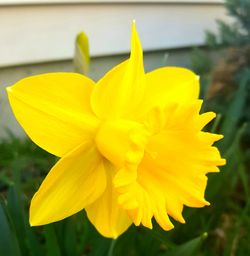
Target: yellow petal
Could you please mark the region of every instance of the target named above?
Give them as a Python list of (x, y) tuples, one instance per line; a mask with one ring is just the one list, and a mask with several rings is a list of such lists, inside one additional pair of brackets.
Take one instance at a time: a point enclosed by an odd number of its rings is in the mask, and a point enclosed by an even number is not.
[(134, 22), (132, 27), (131, 54), (129, 60), (125, 61), (108, 72), (96, 85), (92, 93), (91, 99), (91, 103), (93, 110), (99, 118), (104, 119), (110, 118), (125, 117), (129, 117), (133, 116), (133, 112), (137, 109), (139, 103), (143, 97), (144, 92), (145, 80), (144, 82), (145, 77), (143, 63), (143, 57), (142, 50), (139, 38), (135, 26)]
[(102, 158), (96, 150), (91, 144), (87, 143), (80, 146), (68, 154), (60, 160), (58, 162), (51, 170), (43, 182), (38, 191), (33, 197), (30, 208), (30, 225), (41, 225), (46, 224), (63, 219), (78, 212), (88, 205), (94, 202), (104, 191), (106, 187), (106, 175)]
[(58, 156), (62, 156), (85, 141), (90, 139), (95, 130), (98, 125), (98, 121), (91, 111), (90, 104), (90, 96), (93, 86), (93, 82), (89, 79), (81, 75), (73, 73), (51, 73), (47, 74), (41, 75), (26, 78), (16, 83), (14, 86), (7, 88), (10, 103), (16, 118), (31, 139), (38, 145), (49, 152)]
[(118, 205), (117, 198), (117, 194), (112, 184), (113, 168), (107, 161), (105, 165), (107, 170), (106, 172), (110, 174), (107, 180), (107, 184), (106, 189), (102, 196), (98, 199), (92, 204), (86, 207), (87, 216), (91, 222), (95, 227), (103, 236), (111, 238), (117, 238), (121, 234), (127, 230), (132, 223), (125, 210), (124, 210)]
[(199, 77), (189, 70), (184, 68), (174, 67), (163, 67), (165, 68), (160, 68), (146, 74), (146, 83), (144, 99), (140, 106), (141, 115), (146, 113), (152, 108), (157, 106), (161, 106), (165, 107), (167, 103), (168, 104), (173, 103), (181, 104), (190, 102), (197, 99), (199, 95)]

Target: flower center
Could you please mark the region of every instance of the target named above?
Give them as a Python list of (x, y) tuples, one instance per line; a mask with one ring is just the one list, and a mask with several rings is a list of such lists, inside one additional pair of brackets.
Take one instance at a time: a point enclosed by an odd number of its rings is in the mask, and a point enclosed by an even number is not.
[(128, 164), (137, 165), (139, 164), (144, 154), (144, 149), (148, 141), (149, 133), (146, 129), (144, 125), (137, 122), (120, 119), (116, 120), (102, 122), (96, 135), (95, 139), (96, 145), (100, 153), (108, 160), (114, 165), (118, 168), (121, 168)]

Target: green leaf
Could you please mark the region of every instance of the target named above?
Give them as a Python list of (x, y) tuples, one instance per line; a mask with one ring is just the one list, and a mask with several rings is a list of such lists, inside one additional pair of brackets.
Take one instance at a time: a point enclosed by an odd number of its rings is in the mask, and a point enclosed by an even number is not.
[(0, 225), (1, 229), (0, 236), (0, 255), (7, 256), (19, 256), (21, 255), (17, 240), (15, 235), (12, 229), (11, 228), (6, 215), (3, 204), (1, 202), (0, 207)]
[(24, 222), (23, 211), (19, 196), (14, 186), (11, 186), (8, 192), (8, 208), (11, 219), (14, 225), (17, 237), (20, 247), (21, 251), (23, 255), (27, 255), (28, 254), (28, 250), (26, 244), (26, 239), (25, 241), (24, 237), (26, 238), (25, 224)]
[(111, 241), (113, 240), (109, 239), (106, 239), (102, 237), (96, 237), (94, 243), (94, 245), (89, 255), (93, 256), (97, 256), (108, 255), (108, 254), (110, 251), (111, 248), (112, 250), (114, 249), (110, 247), (112, 242)]
[(81, 32), (77, 35), (75, 43), (75, 48), (74, 65), (76, 72), (83, 74), (88, 74), (89, 69), (90, 57), (89, 48), (89, 44), (87, 35), (83, 32)]
[(64, 221), (65, 225), (64, 230), (65, 235), (64, 240), (64, 247), (66, 255), (70, 256), (73, 255), (77, 256), (80, 253), (77, 253), (77, 242), (76, 225), (75, 216), (71, 216), (71, 217), (65, 220)]
[(246, 92), (247, 84), (250, 80), (250, 72), (248, 71), (247, 71), (242, 74), (241, 79), (239, 83), (239, 87), (232, 102), (229, 107), (224, 121), (222, 125), (221, 132), (224, 136), (224, 139), (220, 142), (219, 142), (223, 149), (224, 148), (228, 148), (232, 142), (234, 136), (237, 129), (238, 122), (241, 117), (242, 112), (246, 102), (246, 98), (247, 94)]
[(170, 251), (165, 254), (167, 256), (181, 256), (185, 255), (186, 256), (190, 256), (197, 255), (201, 247), (203, 242), (207, 237), (207, 233), (205, 232), (200, 236), (185, 243), (176, 247), (176, 248)]
[(58, 241), (56, 234), (55, 229), (53, 224), (51, 224), (49, 225), (44, 226), (44, 230), (46, 242), (47, 254), (45, 255), (50, 256), (61, 256), (60, 249)]
[(221, 114), (217, 114), (216, 118), (215, 119), (211, 128), (211, 131), (209, 132), (214, 133), (218, 133), (218, 128), (220, 124), (222, 116)]
[(28, 218), (26, 214), (24, 211), (23, 205), (18, 192), (17, 191), (16, 187), (13, 186), (9, 188), (8, 195), (8, 208), (10, 215), (11, 218), (15, 228), (22, 255), (28, 255), (28, 251), (31, 255), (37, 256), (41, 256), (43, 255), (42, 250), (42, 248), (38, 241), (38, 240), (29, 224), (28, 223)]

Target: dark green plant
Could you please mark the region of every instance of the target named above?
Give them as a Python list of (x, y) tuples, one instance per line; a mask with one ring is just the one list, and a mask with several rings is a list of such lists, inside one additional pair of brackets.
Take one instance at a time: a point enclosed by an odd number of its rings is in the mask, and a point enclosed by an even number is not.
[(220, 20), (217, 21), (218, 27), (218, 33), (217, 35), (211, 32), (207, 32), (206, 41), (209, 47), (214, 48), (219, 46), (223, 47), (227, 47), (248, 45), (250, 40), (250, 0), (225, 0), (225, 6), (229, 15), (235, 20), (232, 24), (228, 24)]

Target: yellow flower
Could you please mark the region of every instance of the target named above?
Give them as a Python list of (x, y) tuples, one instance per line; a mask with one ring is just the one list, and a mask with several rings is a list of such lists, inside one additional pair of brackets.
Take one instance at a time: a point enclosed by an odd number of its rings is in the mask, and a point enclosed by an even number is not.
[(132, 223), (151, 228), (153, 216), (165, 231), (173, 228), (169, 216), (182, 223), (186, 222), (182, 215), (183, 206), (202, 207), (210, 204), (203, 198), (207, 182), (206, 173), (219, 171), (217, 166), (225, 164), (225, 160), (221, 159), (219, 151), (212, 144), (223, 136), (200, 131), (203, 127), (215, 117), (214, 113), (199, 114), (202, 102), (198, 100), (199, 90), (199, 77), (187, 69), (172, 67), (161, 68), (145, 74), (143, 64), (143, 55), (139, 38), (133, 22), (130, 58), (114, 68), (95, 84), (92, 80), (82, 75), (73, 73), (51, 73), (25, 78), (7, 89), (11, 106), (18, 121), (32, 140), (43, 149), (61, 158), (50, 171), (31, 201), (30, 212), (30, 225), (42, 225), (63, 219), (85, 208), (89, 219), (103, 236), (115, 238), (125, 231)]

